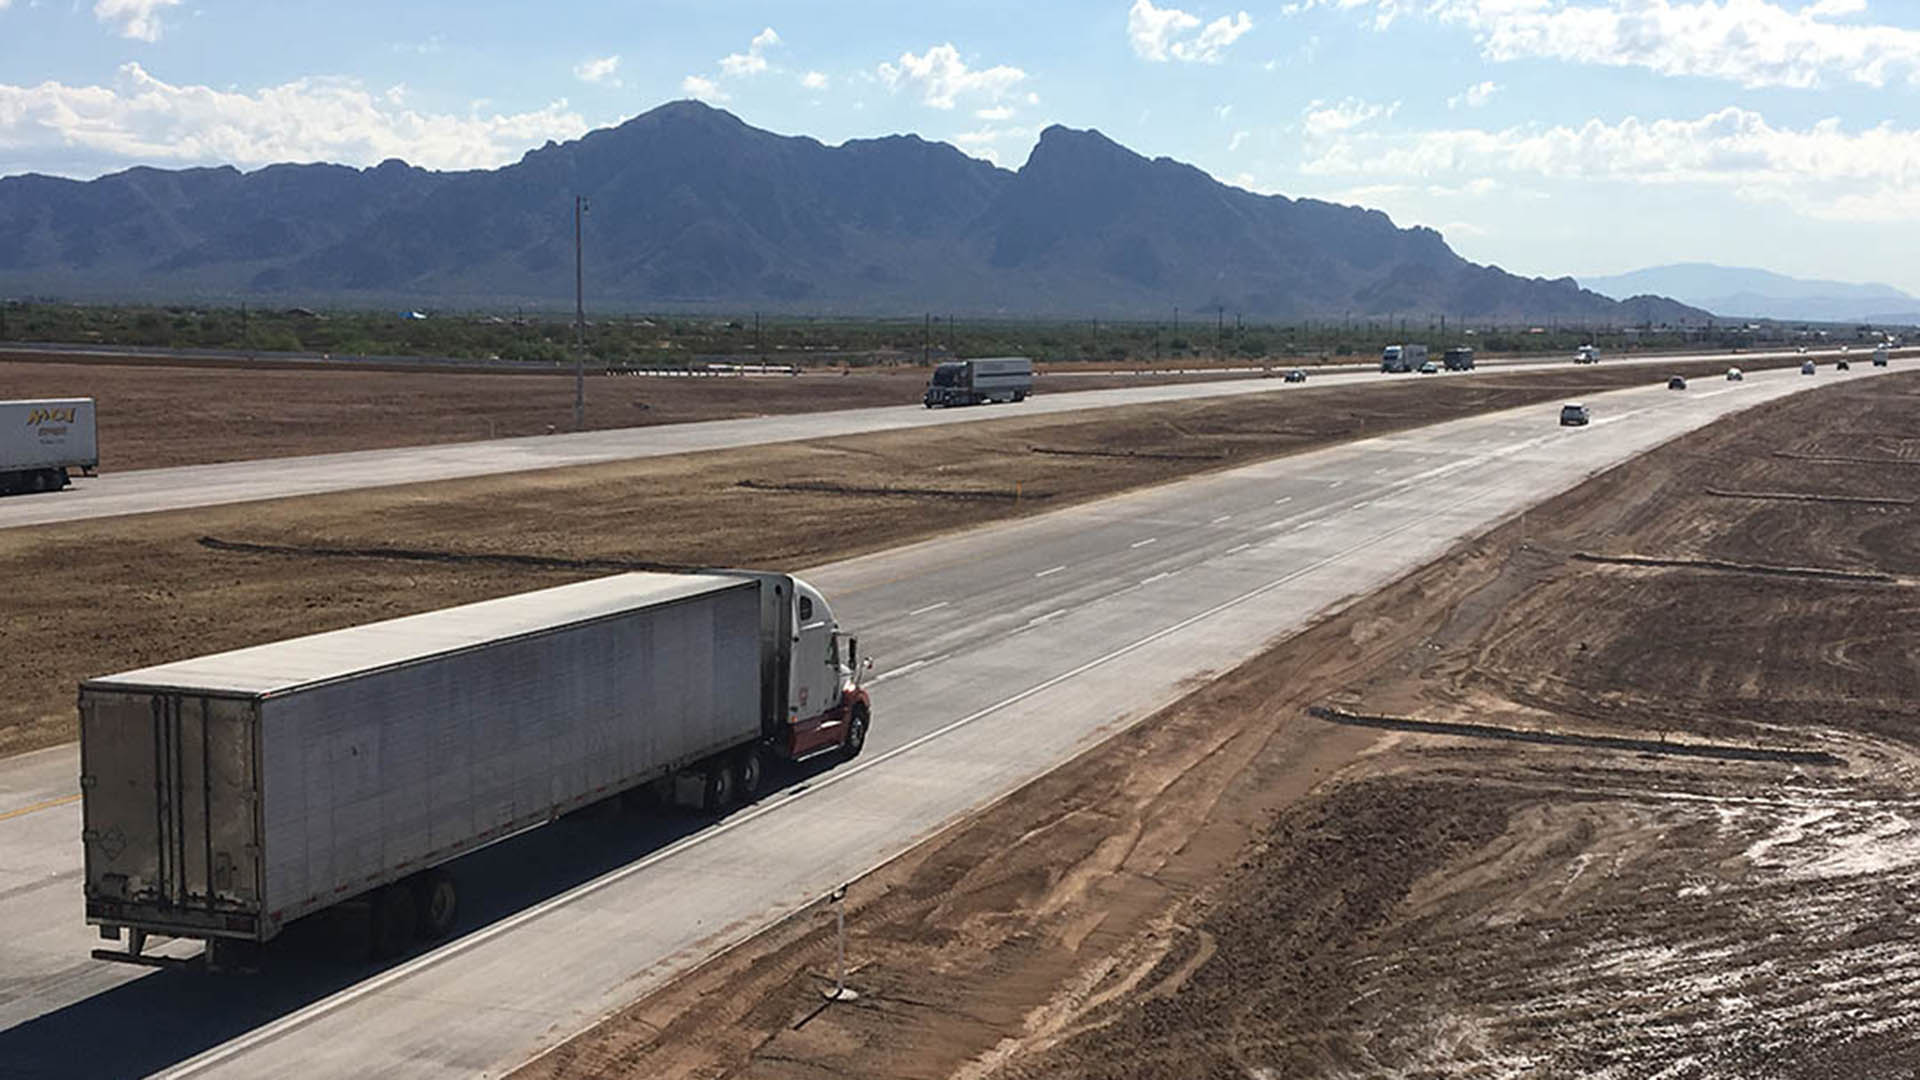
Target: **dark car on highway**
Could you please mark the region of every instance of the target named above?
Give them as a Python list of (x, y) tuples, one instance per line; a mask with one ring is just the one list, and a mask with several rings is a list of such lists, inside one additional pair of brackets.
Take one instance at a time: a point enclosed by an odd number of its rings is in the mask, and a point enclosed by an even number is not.
[(1583, 403), (1565, 403), (1560, 412), (1559, 423), (1563, 426), (1584, 426), (1589, 424), (1591, 418), (1589, 409)]
[(1667, 388), (1673, 390), (1683, 390), (1687, 389), (1687, 382), (1685, 378), (1678, 375), (1673, 375), (1667, 382)]

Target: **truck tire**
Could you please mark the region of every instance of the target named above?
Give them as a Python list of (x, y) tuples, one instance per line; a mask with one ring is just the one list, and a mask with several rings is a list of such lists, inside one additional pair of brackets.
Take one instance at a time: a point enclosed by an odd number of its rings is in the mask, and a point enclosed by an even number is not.
[(412, 891), (404, 882), (382, 887), (372, 898), (371, 906), (370, 951), (373, 958), (383, 960), (398, 956), (408, 948), (413, 941), (416, 918), (416, 902)]
[(703, 788), (702, 809), (710, 813), (719, 813), (731, 808), (738, 799), (738, 791), (736, 771), (731, 762), (723, 759), (712, 762), (706, 769)]
[(458, 912), (458, 892), (452, 874), (442, 869), (435, 869), (416, 875), (412, 883), (415, 908), (415, 934), (421, 941), (435, 941), (444, 938), (452, 931)]
[(736, 790), (741, 801), (748, 802), (758, 797), (765, 787), (767, 772), (767, 756), (763, 748), (757, 744), (741, 751), (735, 764), (736, 778)]
[(867, 707), (857, 703), (852, 709), (847, 733), (842, 745), (842, 755), (844, 760), (852, 760), (862, 752), (869, 727), (869, 715)]

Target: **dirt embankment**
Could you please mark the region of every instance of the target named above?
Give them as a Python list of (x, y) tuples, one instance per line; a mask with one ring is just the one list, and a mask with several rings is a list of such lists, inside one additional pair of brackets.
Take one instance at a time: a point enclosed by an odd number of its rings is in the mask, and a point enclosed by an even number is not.
[[(1646, 380), (1646, 373), (1617, 369), (1292, 390), (1282, 393), (1029, 418), (1018, 416), (945, 430), (897, 432), (227, 507), (0, 531), (0, 578), (11, 587), (0, 641), (11, 661), (0, 678), (0, 755), (72, 739), (74, 686), (85, 677), (560, 583), (629, 566), (747, 566), (791, 570), (963, 528), (1369, 434)], [(281, 550), (204, 545), (203, 537)], [(511, 377), (472, 376), (489, 385)]]
[[(97, 400), (102, 470), (117, 471), (202, 463), (527, 436), (573, 429), (574, 380), (563, 376), (418, 371), (414, 372), (0, 361), (0, 399), (91, 396)], [(926, 368), (903, 367), (772, 377), (591, 376), (587, 382), (586, 427), (604, 429), (869, 407), (918, 405), (927, 376)], [(1219, 377), (1191, 373), (1161, 376), (1039, 376), (1038, 394), (1204, 380)], [(1649, 370), (1611, 369), (1549, 373), (1572, 393), (1647, 382), (1656, 378)], [(1511, 377), (1488, 372), (1474, 378), (1506, 383)], [(1708, 373), (1717, 364), (1695, 365), (1688, 373)]]
[[(848, 920), (859, 1002), (821, 1006), (834, 948), (825, 912), (793, 919), (533, 1062), (522, 1076), (1331, 1077), (1366, 1076), (1913, 1077), (1920, 1053), (1910, 994), (1920, 963), (1910, 930), (1920, 913), (1920, 587), (1912, 469), (1810, 461), (1862, 455), (1897, 463), (1920, 457), (1909, 419), (1920, 388), (1901, 377), (1798, 396), (1715, 425), (1595, 479), (1318, 625), (854, 886)], [(1305, 712), (1326, 702), (1365, 712), (1593, 737), (1583, 743), (1481, 739), (1323, 723)], [(1662, 742), (1824, 751), (1837, 765), (1662, 753)], [(1711, 488), (1853, 495), (1872, 502), (1742, 501), (1707, 494)], [(1696, 562), (1834, 569), (1890, 580), (1744, 573)], [(1572, 558), (1576, 552), (1654, 557), (1662, 564), (1627, 566)]]

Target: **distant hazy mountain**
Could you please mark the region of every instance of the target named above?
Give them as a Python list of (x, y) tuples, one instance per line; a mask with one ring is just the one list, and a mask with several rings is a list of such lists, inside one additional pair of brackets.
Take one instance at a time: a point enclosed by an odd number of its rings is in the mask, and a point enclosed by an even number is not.
[(1768, 318), (1792, 321), (1920, 323), (1920, 300), (1890, 286), (1793, 278), (1768, 271), (1692, 263), (1649, 268), (1620, 275), (1582, 278), (1586, 288), (1616, 298), (1655, 292), (1726, 317)]
[(1379, 211), (1244, 192), (1170, 159), (1147, 160), (1094, 132), (1049, 127), (1022, 169), (1010, 172), (911, 135), (849, 142), (839, 147), (767, 133), (697, 102), (677, 102), (563, 145), (549, 144), (502, 169), (438, 174), (393, 161), (365, 170), (325, 165), (278, 165), (245, 174), (231, 168), (166, 171), (141, 167), (86, 183), (30, 175), (0, 180), (0, 293), (43, 295), (223, 296), (434, 303), (571, 302), (573, 196), (589, 196), (585, 265), (589, 304), (598, 308), (698, 307), (856, 313), (946, 312), (1157, 317), (1179, 307), (1196, 317), (1217, 306), (1252, 317), (1429, 315), (1654, 323), (1700, 321), (1706, 314), (1652, 296), (1621, 303), (1581, 289), (1572, 279), (1527, 279), (1462, 260), (1429, 228), (1399, 229)]

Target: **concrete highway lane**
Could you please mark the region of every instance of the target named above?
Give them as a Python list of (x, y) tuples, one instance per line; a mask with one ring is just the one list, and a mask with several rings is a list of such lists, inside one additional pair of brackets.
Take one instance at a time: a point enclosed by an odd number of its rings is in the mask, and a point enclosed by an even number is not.
[[(65, 492), (0, 498), (0, 528), (13, 527), (597, 463), (683, 453), (1109, 407), (1253, 393), (1300, 392), (1276, 379), (1254, 378), (1088, 391), (1044, 392), (1020, 404), (929, 410), (918, 404), (482, 441), (142, 470), (83, 478)], [(1720, 359), (1736, 364), (1796, 359), (1796, 353), (1672, 356), (1605, 362), (1656, 368), (1678, 362)], [(1422, 377), (1349, 370), (1314, 375), (1306, 387), (1373, 383)], [(1548, 361), (1501, 364), (1499, 372), (1568, 367), (1572, 361), (1561, 358)], [(1474, 378), (1474, 372), (1427, 377)]]
[(1862, 364), (1850, 373), (1753, 373), (1743, 384), (1700, 379), (1686, 392), (1648, 387), (1592, 397), (1593, 427), (1559, 428), (1554, 403), (1471, 418), (1254, 465), (811, 570), (875, 664), (875, 728), (860, 760), (812, 772), (720, 822), (671, 817), (549, 826), (495, 846), (457, 864), (467, 907), (455, 940), (387, 967), (343, 959), (319, 928), (292, 928), (258, 977), (210, 977), (192, 970), (147, 971), (91, 961), (78, 890), (79, 820), (71, 746), (0, 763), (0, 1059), (0, 1075), (451, 1077), (500, 1072), (1176, 699), (1194, 678), (1226, 670), (1345, 599), (1371, 591), (1505, 517), (1718, 416), (1812, 387), (1881, 373)]

